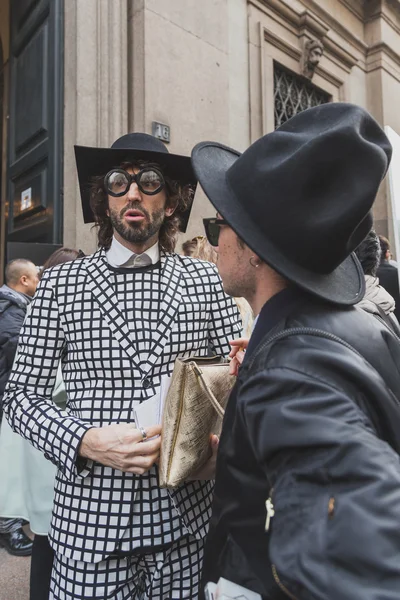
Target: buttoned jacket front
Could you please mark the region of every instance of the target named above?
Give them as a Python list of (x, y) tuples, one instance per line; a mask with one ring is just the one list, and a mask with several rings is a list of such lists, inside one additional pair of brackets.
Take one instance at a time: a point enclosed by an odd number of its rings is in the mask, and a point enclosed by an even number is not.
[[(148, 332), (136, 331), (134, 320), (129, 322), (118, 301), (104, 250), (100, 250), (93, 255), (53, 268), (44, 274), (21, 333), (18, 356), (4, 396), (4, 410), (13, 429), (25, 437), (58, 467), (52, 524), (50, 539), (55, 550), (75, 560), (97, 562), (113, 552), (128, 527), (132, 527), (132, 507), (138, 491), (144, 496), (145, 479), (78, 458), (79, 445), (88, 428), (120, 422), (133, 422), (133, 407), (153, 396), (159, 388), (162, 375), (171, 375), (176, 356), (207, 355), (211, 347), (216, 354), (227, 355), (229, 351), (228, 341), (240, 334), (241, 326), (238, 310), (232, 299), (225, 295), (215, 267), (210, 263), (176, 255), (162, 253), (159, 268), (160, 301), (157, 320)], [(171, 491), (158, 502), (170, 514), (180, 515), (180, 529), (172, 534), (178, 536), (185, 532), (202, 538), (207, 532), (212, 488), (211, 482), (193, 482)], [(61, 411), (50, 401), (60, 359), (68, 399), (66, 412)], [(155, 486), (156, 472), (154, 468), (144, 513), (153, 511), (151, 506), (160, 490)], [(149, 527), (149, 537), (152, 548), (161, 542), (156, 535), (153, 540)]]

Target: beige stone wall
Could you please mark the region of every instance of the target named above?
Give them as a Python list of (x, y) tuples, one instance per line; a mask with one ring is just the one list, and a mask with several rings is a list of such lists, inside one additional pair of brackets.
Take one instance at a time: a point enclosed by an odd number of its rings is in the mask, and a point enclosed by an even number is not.
[[(171, 127), (170, 151), (188, 155), (196, 142), (208, 139), (217, 140), (242, 150), (248, 146), (250, 138), (249, 125), (247, 2), (242, 0), (130, 0), (70, 0), (65, 5), (65, 129), (64, 152), (65, 201), (64, 208), (64, 243), (90, 252), (95, 246), (95, 238), (89, 226), (83, 226), (73, 151), (73, 144), (106, 146), (127, 131), (143, 131), (151, 133), (152, 121), (159, 121)], [(182, 235), (182, 240), (203, 233), (201, 218), (215, 213), (200, 189), (196, 195), (187, 233)]]
[[(150, 132), (152, 121), (158, 121), (169, 125), (172, 131), (169, 151), (189, 155), (193, 146), (198, 142), (207, 139), (216, 140), (242, 150), (248, 146), (250, 137), (249, 126), (247, 23), (247, 0), (168, 0), (134, 0), (131, 8), (129, 26), (132, 55), (129, 88), (130, 108), (129, 129)], [(181, 240), (203, 233), (201, 218), (216, 214), (200, 189), (195, 198), (187, 233), (181, 236)]]
[[(198, 141), (212, 138), (243, 151), (251, 141), (274, 129), (273, 100), (273, 66), (275, 60), (295, 73), (301, 73), (304, 44), (312, 37), (323, 41), (324, 53), (312, 79), (313, 83), (330, 94), (333, 100), (354, 102), (369, 109), (382, 125), (389, 125), (400, 134), (400, 2), (392, 0), (203, 0), (67, 0), (66, 5), (65, 134), (65, 242), (88, 250), (94, 246), (94, 239), (82, 222), (72, 149), (73, 144), (108, 145), (125, 131), (151, 131), (152, 121), (159, 121), (171, 127), (170, 151), (187, 155)], [(201, 218), (215, 213), (200, 190), (196, 197), (187, 233), (182, 240), (202, 233)], [(375, 205), (375, 218), (378, 231), (387, 233), (390, 210), (387, 186), (383, 183)]]
[(79, 248), (88, 253), (96, 248), (96, 237), (90, 225), (85, 225), (83, 221), (73, 148), (74, 144), (92, 146), (109, 146), (117, 138), (127, 132), (128, 124), (128, 62), (127, 29), (128, 17), (126, 0), (68, 0), (65, 4), (65, 75), (64, 150), (64, 244), (71, 247)]
[[(357, 0), (249, 0), (250, 77), (251, 119), (251, 136), (252, 140), (273, 129), (273, 61), (277, 61), (295, 73), (301, 74), (301, 57), (306, 39), (320, 39), (324, 45), (324, 53), (313, 78), (313, 83), (330, 94), (333, 100), (354, 102), (368, 109), (383, 126), (389, 125), (400, 134), (400, 113), (398, 109), (400, 97), (400, 2), (389, 0), (377, 0), (370, 2)], [(375, 226), (379, 233), (391, 235), (390, 202), (387, 181), (382, 184), (374, 206)]]

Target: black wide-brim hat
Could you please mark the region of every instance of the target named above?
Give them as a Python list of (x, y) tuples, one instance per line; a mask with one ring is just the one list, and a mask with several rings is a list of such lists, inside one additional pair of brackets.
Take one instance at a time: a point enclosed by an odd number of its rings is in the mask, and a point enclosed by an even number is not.
[[(161, 168), (163, 174), (185, 186), (190, 185), (195, 192), (197, 180), (191, 165), (190, 157), (183, 156), (170, 153), (164, 144), (159, 140), (151, 135), (144, 133), (129, 133), (116, 140), (110, 148), (101, 148), (81, 146), (75, 146), (75, 155), (80, 189), (84, 222), (90, 223), (95, 221), (93, 212), (90, 205), (90, 188), (93, 178), (97, 176), (106, 175), (111, 169), (120, 167), (121, 163), (138, 160), (154, 162)], [(186, 211), (180, 215), (180, 229), (185, 233), (191, 210), (191, 204)]]
[(345, 103), (329, 103), (299, 113), (275, 131), (257, 140), (242, 154), (221, 144), (210, 142), (197, 143), (192, 152), (192, 164), (198, 180), (212, 204), (242, 240), (264, 261), (285, 278), (321, 298), (342, 305), (353, 305), (361, 300), (365, 292), (365, 279), (360, 263), (353, 252), (372, 228), (371, 208), (390, 161), (392, 149), (389, 140), (377, 122), (361, 107)]

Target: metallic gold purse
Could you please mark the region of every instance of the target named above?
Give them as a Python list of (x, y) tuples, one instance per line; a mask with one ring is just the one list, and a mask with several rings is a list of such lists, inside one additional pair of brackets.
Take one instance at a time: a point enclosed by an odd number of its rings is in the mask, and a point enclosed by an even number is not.
[(162, 437), (159, 470), (159, 487), (176, 487), (186, 481), (188, 477), (204, 465), (211, 456), (210, 441), (210, 434), (220, 434), (225, 407), (236, 378), (229, 374), (229, 363), (221, 357), (192, 357), (184, 359), (177, 359), (175, 365), (168, 393), (165, 402), (162, 423)]

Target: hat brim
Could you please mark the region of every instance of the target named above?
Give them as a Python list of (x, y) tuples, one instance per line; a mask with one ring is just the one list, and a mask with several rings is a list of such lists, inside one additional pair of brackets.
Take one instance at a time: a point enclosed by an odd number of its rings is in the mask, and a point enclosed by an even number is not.
[(337, 304), (350, 306), (357, 303), (363, 298), (365, 291), (365, 278), (360, 264), (354, 253), (348, 256), (335, 270), (328, 274), (319, 274), (307, 270), (288, 259), (265, 235), (257, 223), (253, 222), (242, 203), (238, 199), (228, 184), (226, 174), (228, 170), (240, 156), (238, 152), (220, 144), (209, 142), (202, 142), (194, 147), (192, 154), (192, 165), (197, 178), (204, 191), (212, 204), (242, 240), (264, 261), (285, 278), (307, 291), (323, 299)]
[[(179, 182), (183, 185), (191, 185), (195, 191), (197, 181), (189, 157), (168, 153), (142, 150), (113, 148), (100, 148), (81, 146), (74, 146), (81, 197), (84, 223), (94, 223), (94, 215), (90, 205), (90, 186), (94, 177), (104, 175), (113, 168), (121, 165), (124, 161), (133, 160), (143, 160), (157, 163), (165, 174), (171, 179)], [(181, 221), (180, 230), (185, 233), (191, 210), (191, 205), (180, 216)]]

